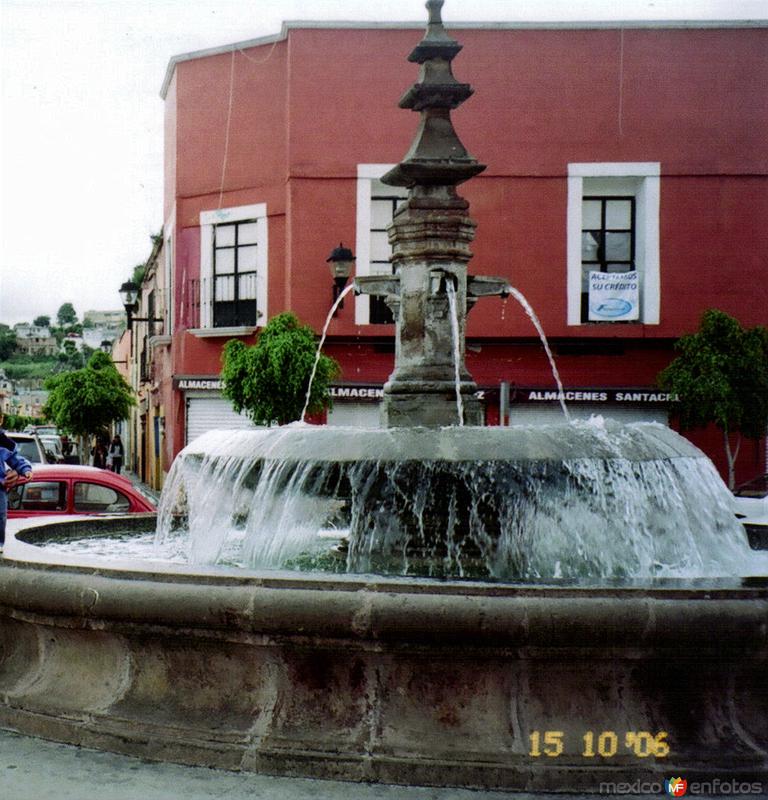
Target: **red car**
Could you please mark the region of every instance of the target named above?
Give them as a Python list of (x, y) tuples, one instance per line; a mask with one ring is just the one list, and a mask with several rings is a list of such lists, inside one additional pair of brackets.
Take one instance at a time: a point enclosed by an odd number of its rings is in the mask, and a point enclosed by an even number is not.
[(156, 508), (153, 500), (143, 494), (124, 476), (90, 466), (33, 464), (33, 479), (29, 482), (11, 489), (8, 494), (8, 518), (39, 517), (53, 515), (93, 514), (136, 512), (154, 512)]

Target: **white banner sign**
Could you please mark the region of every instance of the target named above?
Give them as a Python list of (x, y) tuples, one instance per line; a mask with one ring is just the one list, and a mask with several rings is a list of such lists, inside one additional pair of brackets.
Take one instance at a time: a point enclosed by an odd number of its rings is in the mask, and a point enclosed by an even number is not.
[(637, 271), (611, 273), (595, 271), (589, 271), (589, 321), (626, 321), (639, 319), (639, 277)]

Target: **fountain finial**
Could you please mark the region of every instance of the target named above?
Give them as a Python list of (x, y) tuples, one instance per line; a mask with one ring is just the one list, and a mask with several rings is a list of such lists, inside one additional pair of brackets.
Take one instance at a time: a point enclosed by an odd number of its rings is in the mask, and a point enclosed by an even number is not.
[(426, 7), (429, 13), (427, 28), (424, 37), (409, 55), (408, 60), (422, 65), (418, 81), (405, 92), (399, 103), (399, 107), (421, 112), (422, 120), (413, 143), (401, 163), (384, 175), (382, 179), (385, 184), (410, 187), (419, 186), (454, 186), (472, 177), (485, 169), (464, 147), (454, 129), (449, 112), (463, 103), (474, 92), (469, 84), (459, 83), (452, 74), (451, 62), (463, 46), (448, 35), (442, 23), (441, 12), (443, 0), (427, 0)]
[(449, 37), (443, 25), (441, 14), (441, 10), (445, 0), (427, 0), (426, 4), (426, 8), (428, 12), (428, 20), (427, 29), (424, 37), (424, 41), (430, 43), (441, 42), (445, 44), (451, 43), (458, 48), (456, 52), (461, 49), (461, 46)]

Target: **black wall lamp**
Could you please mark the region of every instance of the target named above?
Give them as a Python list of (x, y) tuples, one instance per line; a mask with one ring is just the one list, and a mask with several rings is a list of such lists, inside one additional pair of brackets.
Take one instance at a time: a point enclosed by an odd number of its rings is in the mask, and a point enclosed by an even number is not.
[[(113, 342), (105, 339), (101, 342), (100, 346), (100, 350), (106, 354), (111, 356), (113, 349)], [(118, 360), (112, 359), (112, 364), (127, 364), (127, 360)]]
[[(330, 271), (334, 282), (333, 287), (332, 304), (335, 304), (339, 296), (344, 289), (354, 266), (355, 258), (351, 250), (344, 247), (341, 242), (338, 247), (334, 248), (330, 255), (326, 260), (329, 265)], [(343, 299), (339, 304), (338, 308), (343, 308)]]
[(160, 323), (164, 321), (162, 318), (134, 317), (133, 313), (137, 308), (138, 304), (139, 286), (132, 281), (127, 281), (122, 284), (119, 290), (120, 296), (127, 315), (127, 329), (132, 331), (132, 325), (134, 321)]

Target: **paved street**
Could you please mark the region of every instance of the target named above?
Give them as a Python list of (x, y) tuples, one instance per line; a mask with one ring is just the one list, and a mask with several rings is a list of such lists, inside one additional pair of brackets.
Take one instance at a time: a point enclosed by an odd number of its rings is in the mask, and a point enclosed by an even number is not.
[[(0, 731), (0, 799), (5, 800), (136, 800), (247, 800), (410, 800), (528, 800), (531, 795), (446, 789), (400, 787), (272, 777), (158, 763), (54, 743)], [(557, 795), (558, 800), (581, 800), (575, 796)]]

